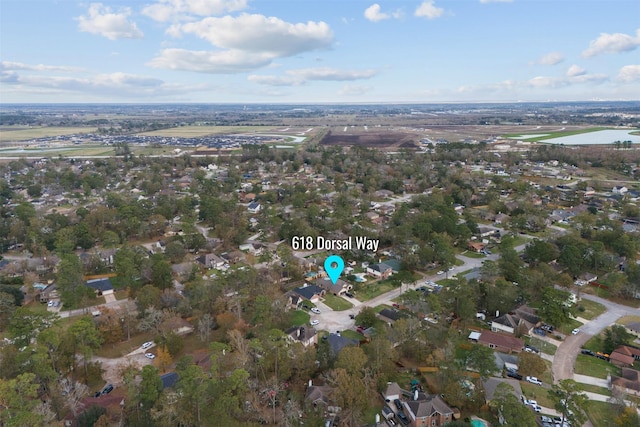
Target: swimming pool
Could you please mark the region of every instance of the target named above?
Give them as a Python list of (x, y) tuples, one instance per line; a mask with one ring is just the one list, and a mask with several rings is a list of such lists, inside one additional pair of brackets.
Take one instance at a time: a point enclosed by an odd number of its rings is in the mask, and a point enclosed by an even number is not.
[(486, 427), (488, 426), (487, 423), (482, 420), (478, 419), (473, 419), (472, 418), (471, 423), (473, 427)]

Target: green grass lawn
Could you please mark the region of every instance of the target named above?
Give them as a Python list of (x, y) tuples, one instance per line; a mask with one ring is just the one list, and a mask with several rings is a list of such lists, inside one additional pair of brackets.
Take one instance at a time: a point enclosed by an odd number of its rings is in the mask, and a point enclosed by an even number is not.
[(394, 289), (398, 286), (393, 282), (386, 280), (387, 281), (382, 281), (367, 283), (363, 284), (358, 291), (357, 296), (358, 300), (363, 302), (369, 300)]
[(582, 323), (577, 320), (573, 319), (569, 319), (571, 320), (567, 323), (562, 325), (557, 329), (561, 332), (566, 335), (570, 335), (573, 329), (582, 327)]
[(342, 311), (347, 310), (353, 307), (353, 304), (340, 297), (328, 293), (324, 297), (324, 303), (335, 311)]
[(478, 253), (471, 251), (465, 251), (460, 254), (462, 255), (469, 258), (474, 258), (479, 259), (487, 257), (484, 254)]
[(587, 415), (589, 419), (595, 427), (609, 427), (615, 425), (614, 419), (617, 418), (612, 405), (605, 402), (593, 401), (589, 401), (588, 405), (584, 408)]
[[(583, 299), (577, 303), (577, 316), (590, 320), (598, 316), (603, 313), (607, 309), (603, 305), (593, 301)], [(584, 307), (584, 311), (581, 310), (580, 307)]]
[(526, 343), (535, 347), (541, 350), (541, 352), (551, 355), (555, 355), (557, 348), (555, 345), (546, 342), (539, 339), (535, 337), (524, 337)]
[(345, 331), (340, 331), (342, 336), (350, 339), (354, 339), (358, 341), (365, 339), (363, 335), (355, 331), (351, 330), (343, 330)]
[(574, 369), (575, 373), (580, 374), (587, 375), (603, 379), (606, 379), (609, 374), (614, 375), (621, 376), (621, 368), (618, 367), (610, 363), (592, 356), (579, 354), (577, 357), (576, 363)]
[(548, 389), (544, 387), (533, 384), (528, 383), (524, 381), (520, 381), (520, 385), (524, 395), (529, 399), (532, 399), (537, 401), (539, 405), (550, 408), (554, 407), (553, 403), (548, 395)]
[(607, 388), (593, 385), (590, 384), (578, 383), (579, 388), (583, 390), (584, 391), (591, 392), (607, 396), (611, 396), (611, 393)]
[(301, 326), (309, 323), (310, 319), (310, 315), (306, 312), (301, 310), (296, 310), (292, 312), (291, 317), (291, 326)]

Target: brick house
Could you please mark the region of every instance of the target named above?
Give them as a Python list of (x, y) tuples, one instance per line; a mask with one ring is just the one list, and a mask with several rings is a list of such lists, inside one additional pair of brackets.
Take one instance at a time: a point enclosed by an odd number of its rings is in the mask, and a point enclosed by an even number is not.
[(439, 427), (444, 426), (452, 421), (454, 417), (454, 412), (444, 401), (439, 395), (427, 395), (423, 393), (418, 393), (417, 399), (402, 402), (410, 422), (409, 426), (414, 427)]

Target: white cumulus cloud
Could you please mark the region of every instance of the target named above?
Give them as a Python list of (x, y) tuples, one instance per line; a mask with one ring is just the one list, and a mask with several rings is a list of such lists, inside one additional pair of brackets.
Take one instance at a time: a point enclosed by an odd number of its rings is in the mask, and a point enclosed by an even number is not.
[(0, 70), (11, 70), (34, 71), (52, 71), (73, 72), (82, 71), (82, 68), (66, 66), (58, 66), (39, 64), (27, 64), (19, 62), (5, 61), (0, 61)]
[(153, 4), (143, 7), (142, 13), (159, 22), (164, 22), (183, 19), (192, 16), (214, 16), (246, 9), (247, 7), (247, 0), (161, 0)]
[(569, 77), (575, 77), (584, 75), (588, 72), (586, 70), (582, 68), (575, 64), (571, 66), (570, 66), (566, 74)]
[(173, 48), (162, 50), (160, 54), (147, 63), (150, 67), (218, 74), (230, 74), (249, 71), (269, 65), (274, 57), (271, 56), (245, 52), (238, 50), (216, 51), (195, 51)]
[(170, 34), (178, 36), (190, 34), (207, 41), (217, 49), (209, 51), (195, 51), (171, 48), (162, 50), (160, 55), (148, 62), (152, 67), (195, 71), (209, 73), (232, 73), (248, 71), (270, 65), (272, 61), (278, 58), (288, 57), (315, 50), (330, 48), (333, 41), (333, 33), (329, 25), (323, 22), (290, 23), (277, 18), (254, 14), (242, 14), (238, 16), (208, 17), (196, 22), (171, 25)]
[(78, 29), (82, 32), (86, 32), (94, 34), (99, 34), (111, 40), (115, 40), (124, 38), (137, 39), (143, 37), (143, 32), (137, 27), (136, 23), (129, 20), (128, 18), (131, 14), (131, 9), (127, 7), (121, 8), (119, 12), (113, 12), (111, 8), (100, 3), (91, 3), (87, 11), (87, 15), (83, 15), (76, 18), (78, 22)]
[(417, 8), (413, 14), (417, 17), (424, 17), (428, 19), (434, 19), (440, 17), (444, 14), (444, 9), (436, 7), (434, 0), (426, 0), (421, 3)]
[(366, 19), (373, 22), (377, 22), (388, 19), (391, 17), (389, 14), (381, 12), (381, 7), (377, 3), (370, 6), (364, 11), (364, 15)]
[(606, 33), (601, 33), (597, 39), (590, 42), (589, 46), (582, 54), (583, 57), (587, 58), (606, 53), (618, 53), (631, 51), (636, 49), (640, 44), (640, 29), (638, 29), (635, 36), (621, 33), (616, 33), (612, 34)]
[(537, 64), (546, 65), (555, 65), (564, 61), (564, 57), (562, 53), (558, 52), (551, 52), (547, 54), (546, 54), (539, 58), (536, 62)]
[(190, 33), (208, 41), (213, 45), (221, 48), (234, 49), (250, 52), (260, 52), (267, 53), (276, 57), (285, 57), (311, 50), (329, 48), (333, 40), (333, 34), (328, 24), (324, 22), (290, 23), (275, 17), (268, 17), (256, 14), (243, 14), (237, 17), (227, 16), (219, 18), (211, 17), (195, 22), (182, 25), (181, 29), (183, 33)]
[(627, 83), (636, 82), (636, 81), (640, 82), (640, 65), (626, 65), (621, 68), (617, 77), (617, 79), (623, 82)]

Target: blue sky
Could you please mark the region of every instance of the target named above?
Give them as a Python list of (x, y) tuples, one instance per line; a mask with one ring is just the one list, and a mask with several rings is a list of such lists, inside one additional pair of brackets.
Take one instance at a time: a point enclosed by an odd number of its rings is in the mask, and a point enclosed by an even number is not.
[(640, 0), (431, 0), (422, 1), (300, 0), (154, 0), (83, 2), (64, 0), (1, 0), (0, 5), (0, 102), (113, 102), (310, 103), (556, 101), (640, 100)]

